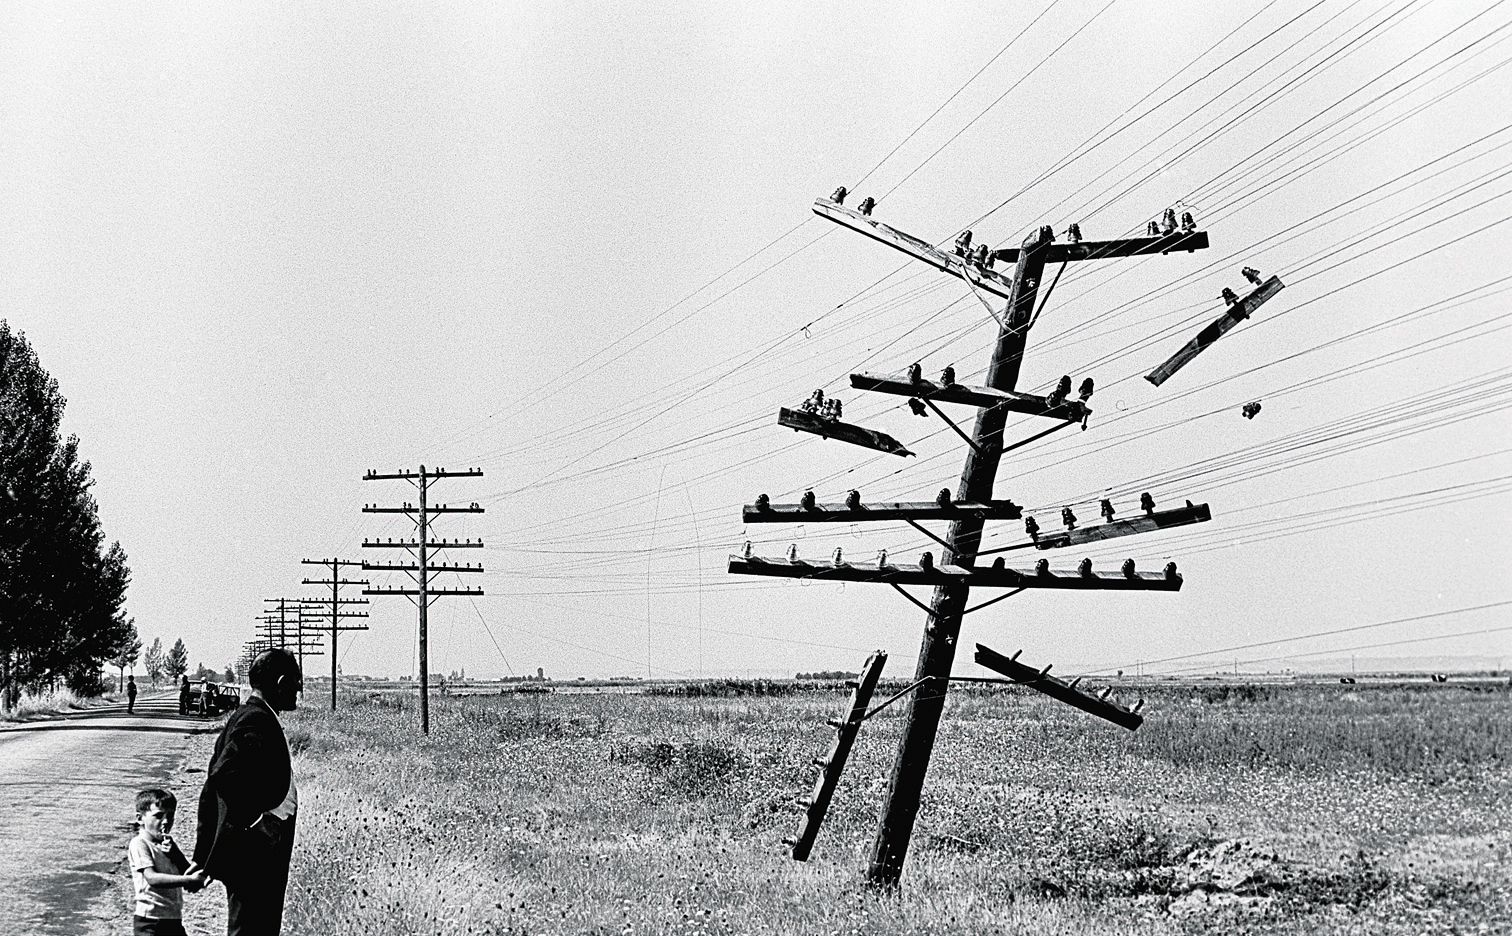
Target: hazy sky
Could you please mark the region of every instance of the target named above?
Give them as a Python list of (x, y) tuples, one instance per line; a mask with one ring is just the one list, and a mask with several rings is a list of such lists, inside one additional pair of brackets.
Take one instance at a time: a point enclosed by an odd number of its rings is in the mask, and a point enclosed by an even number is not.
[[(486, 514), (438, 517), (434, 534), (485, 540), (450, 559), (485, 564), (484, 598), (442, 598), (431, 610), (431, 669), (482, 676), (765, 673), (858, 666), (871, 649), (888, 649), (892, 676), (912, 671), (924, 615), (886, 587), (745, 579), (725, 573), (726, 557), (749, 538), (759, 553), (906, 557), (937, 547), (905, 525), (744, 528), (739, 508), (757, 496), (926, 500), (957, 483), (964, 446), (938, 418), (915, 419), (899, 399), (850, 391), (846, 374), (954, 364), (962, 380), (980, 379), (997, 326), (963, 284), (812, 215), (811, 202), (842, 184), (879, 198), (877, 218), (935, 243), (971, 226), (980, 242), (1013, 246), (1043, 223), (1095, 239), (1137, 234), (1168, 205), (1190, 206), (1213, 245), (1202, 253), (1070, 265), (1034, 327), (1019, 389), (1044, 393), (1063, 373), (1097, 380), (1089, 430), (1063, 432), (1007, 456), (996, 488), (1056, 530), (1061, 505), (1094, 522), (1103, 495), (1129, 515), (1146, 489), (1164, 506), (1209, 502), (1213, 522), (1076, 551), (1009, 553), (1013, 563), (1180, 565), (1179, 594), (1030, 591), (967, 617), (957, 670), (978, 641), (1041, 666), (1276, 669), (1355, 654), (1512, 656), (1512, 550), (1505, 532), (1512, 481), (1512, 372), (1506, 328), (1512, 235), (1512, 11), (1488, 2), (1213, 2), (805, 3), (123, 4), (6, 3), (0, 14), (0, 316), (25, 333), (69, 400), (65, 424), (93, 465), (103, 525), (131, 557), (129, 608), (145, 641), (184, 638), (193, 661), (222, 667), (237, 655), (269, 597), (318, 596), (302, 558), (400, 559), (361, 540), (412, 535), (403, 518), (360, 513), (361, 505), (417, 499), (406, 483), (360, 481), (365, 470), (482, 467), (484, 478), (439, 481), (432, 500), (483, 504)], [(1140, 378), (1222, 311), (1221, 288), (1243, 289), (1242, 265), (1283, 277), (1286, 290), (1159, 389)], [(920, 455), (907, 461), (778, 428), (775, 414), (818, 387), (845, 400), (847, 419), (892, 433)], [(417, 613), (405, 598), (374, 598), (368, 632), (341, 640), (347, 673), (412, 673)], [(988, 547), (1023, 540), (1020, 523), (995, 523)], [(1010, 424), (1010, 441), (1045, 428), (1028, 419)]]

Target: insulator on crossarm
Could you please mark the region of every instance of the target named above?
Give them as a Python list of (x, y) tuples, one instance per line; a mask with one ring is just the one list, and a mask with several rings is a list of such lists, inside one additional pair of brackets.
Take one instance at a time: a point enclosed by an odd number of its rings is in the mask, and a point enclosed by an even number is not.
[(744, 543), (743, 554), (744, 558), (748, 559), (752, 558), (753, 552), (753, 546), (751, 540), (746, 540)]
[(945, 386), (953, 386), (956, 381), (955, 371), (952, 365), (947, 365), (943, 370), (941, 376), (941, 383)]
[(1175, 562), (1169, 562), (1164, 569), (1164, 576), (1167, 581), (1178, 581), (1181, 577), (1179, 573)]
[(922, 370), (920, 362), (915, 362), (908, 367), (907, 375), (909, 383), (916, 385), (922, 382)]
[(1183, 233), (1192, 233), (1196, 231), (1196, 226), (1194, 218), (1190, 211), (1184, 211), (1181, 216), (1181, 229)]
[(765, 493), (760, 493), (756, 499), (755, 506), (759, 512), (764, 512), (769, 511), (771, 507), (769, 495)]
[(801, 497), (800, 504), (803, 509), (812, 511), (816, 509), (816, 498), (812, 490), (807, 490)]
[(1254, 268), (1246, 266), (1241, 271), (1242, 275), (1252, 284), (1259, 285), (1263, 282), (1258, 270)]
[(908, 406), (914, 415), (922, 417), (928, 417), (928, 412), (926, 406), (920, 398), (909, 398), (908, 402)]
[(1160, 231), (1158, 223), (1152, 220), (1147, 223), (1147, 236), (1157, 237), (1160, 236)]
[(1050, 577), (1050, 572), (1048, 560), (1041, 558), (1036, 562), (1035, 569), (1036, 575), (1040, 577)]
[(1078, 566), (1078, 574), (1084, 578), (1093, 578), (1092, 563), (1090, 558), (1083, 558)]
[(842, 565), (842, 547), (836, 547), (833, 553), (832, 558), (833, 563), (836, 567)]
[(1140, 494), (1140, 507), (1148, 514), (1154, 512), (1156, 506), (1153, 497), (1147, 492)]
[(1176, 231), (1178, 225), (1176, 215), (1174, 209), (1169, 208), (1165, 210), (1162, 218), (1161, 229), (1162, 234), (1168, 235)]
[(872, 197), (868, 196), (858, 206), (859, 212), (864, 216), (870, 216), (876, 204), (876, 200)]
[(1080, 243), (1083, 239), (1079, 224), (1073, 223), (1068, 227), (1068, 240), (1072, 243)]
[(1094, 393), (1094, 382), (1092, 378), (1088, 377), (1081, 382), (1078, 388), (1077, 394), (1080, 401), (1086, 403)]
[(1226, 287), (1222, 289), (1221, 297), (1227, 305), (1235, 305), (1238, 301), (1238, 295), (1231, 289)]
[(928, 571), (934, 569), (934, 560), (931, 552), (925, 551), (919, 555), (919, 565), (922, 570)]
[(1130, 579), (1136, 578), (1136, 566), (1133, 559), (1129, 558), (1122, 563), (1121, 570), (1125, 578)]
[(1062, 521), (1068, 530), (1074, 530), (1076, 525), (1077, 519), (1075, 515), (1070, 507), (1063, 507), (1062, 512)]
[(951, 506), (951, 494), (949, 488), (941, 488), (935, 499), (937, 506), (944, 508)]
[(991, 567), (994, 572), (1001, 572), (1005, 570), (1006, 565), (1004, 557), (998, 555), (994, 560)]
[(878, 552), (877, 562), (879, 569), (886, 567), (888, 555), (887, 550), (883, 549)]
[(1104, 499), (1100, 500), (1100, 508), (1101, 514), (1107, 522), (1113, 522), (1115, 515), (1115, 511), (1110, 499)]
[(830, 200), (838, 204), (843, 204), (848, 192), (847, 188), (844, 186), (840, 186), (833, 192)]
[(787, 557), (789, 561), (797, 561), (797, 548), (796, 543), (790, 545), (787, 551)]
[(1040, 527), (1033, 516), (1027, 516), (1024, 522), (1026, 533), (1030, 536), (1033, 541), (1038, 542)]
[(860, 495), (858, 490), (852, 489), (847, 494), (845, 503), (847, 510), (856, 510), (860, 509), (861, 503)]

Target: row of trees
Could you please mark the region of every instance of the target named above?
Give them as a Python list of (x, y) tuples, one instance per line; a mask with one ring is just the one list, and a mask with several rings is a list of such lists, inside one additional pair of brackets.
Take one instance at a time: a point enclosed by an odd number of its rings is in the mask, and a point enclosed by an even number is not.
[(126, 554), (118, 542), (107, 543), (100, 527), (89, 463), (80, 459), (77, 436), (62, 437), (61, 424), (65, 400), (24, 337), (0, 319), (0, 707), (13, 708), (22, 690), (57, 689), (61, 684), (87, 695), (100, 691), (102, 667), (140, 651), (134, 624), (125, 614), (124, 603), (130, 576)]

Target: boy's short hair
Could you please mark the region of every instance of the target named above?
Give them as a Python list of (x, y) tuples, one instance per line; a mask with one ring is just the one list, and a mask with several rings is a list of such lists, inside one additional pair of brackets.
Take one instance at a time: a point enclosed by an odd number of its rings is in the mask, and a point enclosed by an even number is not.
[(135, 804), (135, 811), (138, 816), (145, 814), (151, 807), (158, 806), (165, 812), (176, 809), (177, 802), (176, 797), (172, 792), (156, 788), (149, 788), (136, 793)]

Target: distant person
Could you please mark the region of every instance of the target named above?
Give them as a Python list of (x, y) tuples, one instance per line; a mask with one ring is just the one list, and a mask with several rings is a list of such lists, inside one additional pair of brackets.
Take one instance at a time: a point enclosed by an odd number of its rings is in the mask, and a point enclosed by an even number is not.
[(133, 676), (128, 676), (126, 688), (126, 692), (128, 700), (128, 714), (132, 713), (134, 708), (134, 704), (138, 693), (138, 689)]
[(159, 789), (147, 789), (136, 794), (135, 807), (139, 831), (127, 847), (135, 896), (133, 915), (133, 936), (186, 936), (182, 921), (183, 891), (199, 891), (208, 881), (203, 872), (193, 868), (171, 836), (176, 810), (176, 797), (171, 792)]
[(191, 690), (189, 681), (187, 675), (183, 675), (181, 679), (179, 694), (179, 715), (183, 716), (189, 714), (189, 703)]
[(218, 739), (199, 801), (195, 864), (227, 887), (227, 936), (275, 936), (279, 934), (292, 852), (298, 801), (288, 746), (277, 713), (295, 710), (303, 683), (297, 659), (285, 650), (277, 648), (262, 652), (252, 663), (248, 675), (250, 698), (231, 713)]
[(211, 694), (210, 683), (207, 678), (199, 680), (198, 711), (198, 715), (205, 716), (211, 714), (210, 699)]

